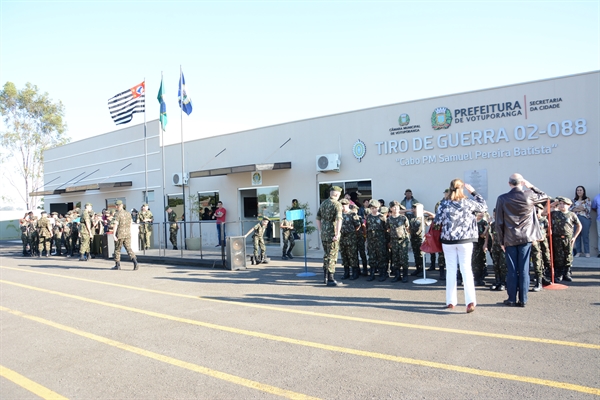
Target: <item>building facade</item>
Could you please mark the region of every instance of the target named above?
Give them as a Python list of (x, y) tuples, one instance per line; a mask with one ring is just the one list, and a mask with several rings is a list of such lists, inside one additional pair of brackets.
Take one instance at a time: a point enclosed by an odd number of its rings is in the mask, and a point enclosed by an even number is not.
[[(144, 125), (133, 126), (48, 150), (45, 155), (45, 204), (48, 211), (70, 208), (91, 201), (97, 210), (110, 206), (114, 199), (122, 198), (128, 210), (140, 208), (146, 193), (157, 223), (164, 221), (164, 205), (170, 203), (181, 217), (184, 207), (188, 215), (192, 201), (202, 211), (222, 201), (227, 211), (228, 235), (243, 234), (263, 214), (275, 220), (271, 236), (275, 242), (279, 236), (277, 221), (295, 199), (309, 205), (313, 221), (319, 205), (333, 183), (342, 186), (346, 193), (359, 192), (359, 199), (403, 200), (406, 189), (411, 189), (414, 197), (431, 212), (452, 179), (461, 178), (475, 187), (486, 199), (491, 212), (499, 195), (509, 190), (507, 177), (516, 171), (551, 196), (574, 197), (576, 186), (583, 185), (592, 199), (600, 190), (600, 137), (599, 133), (600, 71), (401, 103), (303, 120), (186, 142), (162, 147), (158, 119), (148, 123), (144, 141)], [(597, 252), (595, 221), (590, 231), (590, 246)], [(207, 244), (217, 238), (205, 233), (202, 238)]]

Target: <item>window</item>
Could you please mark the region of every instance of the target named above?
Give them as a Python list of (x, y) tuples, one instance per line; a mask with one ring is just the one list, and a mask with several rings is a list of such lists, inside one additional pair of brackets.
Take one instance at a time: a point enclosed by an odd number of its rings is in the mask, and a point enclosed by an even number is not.
[(372, 198), (372, 188), (370, 179), (363, 181), (356, 181), (334, 182), (320, 183), (319, 186), (320, 203), (329, 198), (329, 194), (331, 187), (336, 186), (340, 186), (343, 190), (341, 194), (340, 199), (344, 198), (345, 194), (351, 194), (356, 191), (358, 199), (358, 206), (361, 206), (363, 201), (367, 199), (367, 200)]
[[(217, 204), (219, 200), (219, 191), (212, 191), (210, 192), (198, 192), (197, 195), (199, 204), (200, 214), (200, 220), (212, 220), (212, 216), (216, 208)], [(226, 208), (224, 204), (225, 209)]]
[(108, 211), (115, 210), (116, 210), (116, 206), (115, 203), (117, 200), (121, 200), (123, 203), (123, 209), (125, 210), (127, 209), (126, 204), (126, 198), (124, 197), (121, 197), (117, 198), (109, 198), (105, 200), (106, 202), (106, 207), (105, 207)]

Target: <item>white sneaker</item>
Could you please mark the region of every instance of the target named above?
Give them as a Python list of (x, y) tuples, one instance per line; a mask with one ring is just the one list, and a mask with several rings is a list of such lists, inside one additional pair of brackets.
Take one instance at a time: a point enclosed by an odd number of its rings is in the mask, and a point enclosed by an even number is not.
[(574, 257), (581, 257), (581, 253), (577, 253)]
[(586, 258), (589, 258), (590, 256), (589, 252), (588, 254), (587, 252), (585, 255)]

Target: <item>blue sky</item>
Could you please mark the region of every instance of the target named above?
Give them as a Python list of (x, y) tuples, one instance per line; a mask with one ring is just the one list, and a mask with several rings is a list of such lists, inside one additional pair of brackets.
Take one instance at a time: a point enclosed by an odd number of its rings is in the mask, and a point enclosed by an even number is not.
[[(212, 2), (192, 1), (0, 1), (0, 76), (3, 84), (12, 80), (19, 88), (29, 81), (64, 103), (69, 137), (78, 140), (116, 129), (107, 109), (107, 99), (146, 79), (148, 120), (158, 118), (159, 107), (156, 96), (163, 70), (169, 121), (166, 133), (166, 144), (180, 142), (180, 116), (177, 104), (177, 83), (181, 64), (195, 111), (189, 116), (184, 115), (184, 140), (189, 140), (307, 118), (418, 99), (578, 73), (600, 69), (600, 6), (598, 1), (510, 1), (498, 2), (476, 1), (363, 1), (261, 1)], [(132, 123), (143, 123), (143, 115), (135, 114)]]

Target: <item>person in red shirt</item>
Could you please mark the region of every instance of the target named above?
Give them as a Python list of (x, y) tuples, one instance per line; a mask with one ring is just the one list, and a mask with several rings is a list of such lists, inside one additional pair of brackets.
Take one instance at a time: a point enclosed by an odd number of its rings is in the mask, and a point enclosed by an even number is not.
[[(218, 243), (215, 247), (225, 246), (225, 228), (226, 210), (223, 206), (223, 204), (220, 200), (217, 204), (217, 208), (214, 214), (216, 221), (217, 230), (218, 238)], [(221, 237), (221, 228), (223, 232)]]

